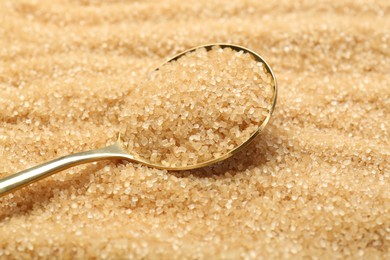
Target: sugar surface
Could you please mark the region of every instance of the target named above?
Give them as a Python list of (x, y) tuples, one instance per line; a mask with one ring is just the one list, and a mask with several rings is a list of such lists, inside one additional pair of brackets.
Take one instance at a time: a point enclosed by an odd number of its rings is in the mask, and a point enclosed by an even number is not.
[(127, 97), (121, 110), (120, 122), (126, 126), (126, 131), (122, 136), (129, 153), (153, 163), (173, 167), (193, 165), (221, 157), (248, 140), (258, 129), (268, 115), (272, 106), (274, 81), (262, 62), (257, 62), (251, 54), (217, 46), (208, 51), (204, 48), (200, 48), (181, 57), (178, 60), (163, 64), (158, 70), (154, 71)]
[(143, 1), (138, 2), (102, 1), (4, 1), (0, 2), (0, 173), (1, 177), (62, 155), (103, 146), (112, 143), (120, 130), (119, 114), (125, 98), (135, 90), (142, 76), (160, 63), (162, 59), (194, 46), (210, 42), (230, 42), (246, 46), (265, 56), (278, 76), (279, 94), (277, 108), (263, 134), (250, 147), (223, 163), (209, 168), (182, 173), (170, 173), (130, 163), (103, 162), (81, 166), (51, 177), (6, 197), (0, 199), (0, 258), (115, 258), (235, 258), (326, 258), (389, 259), (390, 193), (389, 105), (390, 88), (390, 6), (388, 0), (342, 1), (325, 0), (318, 4), (311, 1), (202, 1)]

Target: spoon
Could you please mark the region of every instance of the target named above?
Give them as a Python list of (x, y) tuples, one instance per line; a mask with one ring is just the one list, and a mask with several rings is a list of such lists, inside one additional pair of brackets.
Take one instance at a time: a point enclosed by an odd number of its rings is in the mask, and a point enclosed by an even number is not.
[(73, 154), (58, 158), (53, 160), (11, 175), (0, 180), (0, 197), (19, 189), (53, 174), (77, 165), (103, 160), (118, 159), (128, 160), (133, 162), (137, 162), (154, 168), (178, 171), (194, 169), (204, 167), (226, 159), (246, 147), (264, 128), (268, 122), (275, 107), (277, 96), (277, 88), (276, 79), (270, 67), (262, 57), (256, 53), (244, 47), (232, 44), (218, 43), (199, 46), (180, 53), (163, 63), (160, 67), (167, 63), (174, 61), (186, 54), (194, 51), (200, 48), (205, 48), (208, 52), (215, 46), (222, 48), (230, 48), (238, 52), (243, 52), (252, 55), (257, 62), (262, 62), (265, 66), (265, 68), (272, 78), (273, 88), (273, 94), (271, 106), (268, 114), (264, 120), (247, 140), (226, 153), (216, 158), (191, 165), (181, 166), (165, 166), (159, 163), (153, 163), (146, 159), (138, 157), (128, 153), (119, 134), (118, 139), (113, 145), (102, 148)]

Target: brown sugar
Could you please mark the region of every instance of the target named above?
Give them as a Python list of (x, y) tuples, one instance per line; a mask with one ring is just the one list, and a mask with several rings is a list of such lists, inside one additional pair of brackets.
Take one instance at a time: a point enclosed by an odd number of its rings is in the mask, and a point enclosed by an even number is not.
[(148, 259), (305, 259), (390, 259), (390, 168), (390, 103), (390, 4), (388, 0), (295, 1), (215, 0), (179, 1), (65, 1), (59, 0), (21, 1), (1, 0), (0, 5), (0, 178), (60, 156), (105, 146), (114, 142), (118, 133), (124, 133), (122, 109), (127, 103), (126, 98), (134, 95), (142, 78), (166, 58), (198, 45), (216, 42), (229, 42), (247, 47), (262, 55), (271, 66), (278, 80), (278, 103), (267, 128), (246, 149), (225, 161), (211, 167), (183, 172), (171, 172), (150, 168), (134, 163), (107, 161), (84, 165), (59, 173), (0, 199), (0, 258), (121, 259), (125, 258)]
[(153, 163), (174, 167), (191, 165), (219, 158), (243, 143), (255, 133), (268, 115), (272, 106), (274, 83), (272, 77), (267, 71), (264, 64), (255, 60), (250, 54), (216, 46), (208, 52), (205, 48), (200, 48), (181, 57), (176, 61), (167, 63), (157, 70), (151, 73), (147, 78), (132, 94), (125, 98), (126, 102), (121, 109), (121, 122), (127, 127), (123, 137), (129, 153)]

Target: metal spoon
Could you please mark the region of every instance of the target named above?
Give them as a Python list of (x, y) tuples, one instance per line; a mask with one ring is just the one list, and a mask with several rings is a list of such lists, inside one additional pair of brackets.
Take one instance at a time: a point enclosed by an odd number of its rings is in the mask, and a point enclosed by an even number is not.
[(262, 57), (256, 53), (246, 48), (236, 45), (221, 43), (198, 46), (180, 53), (168, 60), (163, 64), (176, 60), (187, 53), (200, 48), (205, 48), (209, 51), (214, 46), (219, 46), (222, 48), (230, 48), (236, 51), (242, 51), (250, 54), (258, 61), (264, 63), (267, 71), (272, 76), (274, 89), (272, 104), (271, 108), (267, 117), (254, 133), (244, 142), (230, 151), (218, 158), (192, 165), (180, 167), (167, 167), (160, 164), (152, 163), (144, 159), (137, 158), (127, 152), (121, 141), (120, 136), (114, 144), (107, 147), (89, 151), (77, 153), (58, 158), (53, 160), (31, 168), (9, 176), (0, 180), (0, 197), (60, 171), (64, 170), (77, 165), (103, 160), (116, 159), (122, 159), (140, 163), (152, 167), (162, 169), (179, 171), (184, 170), (194, 169), (210, 165), (226, 159), (241, 150), (251, 142), (264, 128), (268, 122), (276, 104), (277, 94), (277, 88), (276, 79), (270, 67)]

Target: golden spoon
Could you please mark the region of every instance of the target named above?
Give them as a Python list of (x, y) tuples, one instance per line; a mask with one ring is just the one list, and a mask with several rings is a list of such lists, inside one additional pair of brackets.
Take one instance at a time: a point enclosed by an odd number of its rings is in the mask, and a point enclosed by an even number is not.
[(253, 140), (264, 128), (268, 122), (276, 104), (277, 94), (277, 88), (276, 79), (270, 67), (262, 57), (256, 53), (246, 48), (237, 45), (227, 44), (212, 44), (199, 46), (185, 51), (178, 54), (164, 63), (162, 65), (178, 59), (187, 53), (192, 52), (200, 48), (205, 48), (208, 52), (215, 46), (222, 48), (230, 48), (238, 52), (240, 51), (252, 55), (256, 61), (261, 62), (265, 65), (265, 68), (272, 78), (273, 92), (271, 107), (267, 116), (263, 122), (249, 138), (242, 143), (226, 153), (217, 158), (191, 165), (181, 166), (167, 166), (157, 163), (153, 163), (145, 159), (137, 157), (128, 153), (125, 148), (120, 138), (112, 145), (102, 148), (94, 150), (72, 154), (56, 159), (9, 176), (0, 180), (0, 197), (30, 184), (58, 172), (74, 166), (90, 162), (112, 159), (122, 159), (140, 163), (155, 168), (178, 171), (198, 168), (210, 165), (228, 158), (237, 152), (241, 150)]

